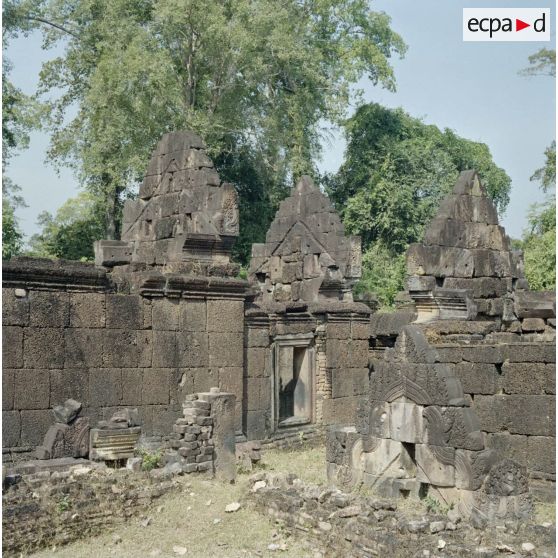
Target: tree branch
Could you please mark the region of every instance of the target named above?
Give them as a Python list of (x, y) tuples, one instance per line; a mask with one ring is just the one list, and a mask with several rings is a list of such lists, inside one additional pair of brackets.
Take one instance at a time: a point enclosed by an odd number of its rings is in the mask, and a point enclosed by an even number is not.
[(25, 16), (25, 19), (36, 21), (41, 23), (46, 24), (62, 31), (80, 40), (80, 36), (76, 33), (70, 30), (59, 24), (50, 21), (40, 17), (29, 16)]

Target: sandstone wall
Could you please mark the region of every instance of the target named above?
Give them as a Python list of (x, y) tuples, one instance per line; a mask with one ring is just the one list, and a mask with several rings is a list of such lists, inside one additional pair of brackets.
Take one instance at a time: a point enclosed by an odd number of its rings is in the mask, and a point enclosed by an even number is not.
[[(556, 376), (555, 319), (525, 318), (504, 328), (496, 321), (471, 321), (441, 320), (422, 326), (426, 336), (439, 355), (440, 362), (447, 363), (461, 382), (464, 392), (470, 399), (484, 433), (486, 446), (527, 466), (531, 478), (555, 481), (555, 436)], [(371, 340), (370, 361), (372, 373), (376, 362), (380, 360), (386, 347), (393, 346), (402, 328), (413, 317), (408, 311), (389, 314), (377, 314), (371, 317)]]
[(3, 301), (3, 448), (26, 452), (40, 444), (53, 419), (50, 409), (71, 397), (83, 403), (82, 415), (90, 418), (93, 427), (98, 420), (108, 419), (119, 406), (138, 407), (145, 436), (161, 436), (169, 434), (175, 421), (181, 414), (184, 397), (194, 392), (206, 391), (215, 386), (235, 394), (238, 402), (237, 429), (241, 428), (243, 352), (243, 298), (237, 293), (244, 289), (244, 282), (215, 278), (202, 278), (170, 288), (168, 282), (139, 290), (138, 294), (121, 294), (105, 272), (87, 264), (33, 260), (14, 260), (4, 265)]

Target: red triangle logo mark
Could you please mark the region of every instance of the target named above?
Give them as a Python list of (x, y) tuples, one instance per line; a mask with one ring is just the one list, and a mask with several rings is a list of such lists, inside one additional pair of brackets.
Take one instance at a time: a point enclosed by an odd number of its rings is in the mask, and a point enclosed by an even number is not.
[(530, 26), (531, 25), (521, 20), (516, 18), (516, 31), (520, 31)]

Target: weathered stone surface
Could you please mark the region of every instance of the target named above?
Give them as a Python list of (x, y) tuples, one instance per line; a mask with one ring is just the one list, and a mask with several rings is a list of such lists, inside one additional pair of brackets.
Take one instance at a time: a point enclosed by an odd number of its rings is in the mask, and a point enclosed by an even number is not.
[(20, 411), (2, 411), (2, 447), (14, 447), (20, 444), (21, 420)]
[(106, 296), (106, 327), (110, 329), (141, 329), (143, 326), (143, 320), (141, 298), (131, 295), (112, 295), (110, 294)]
[(15, 368), (21, 368), (24, 362), (23, 355), (23, 328), (19, 327), (13, 327), (10, 326), (2, 328), (2, 358), (4, 367)]
[(69, 424), (76, 418), (80, 411), (82, 407), (82, 403), (72, 399), (68, 399), (61, 405), (56, 405), (53, 409), (54, 418), (57, 423), (65, 424)]
[(70, 310), (69, 321), (71, 327), (80, 328), (100, 328), (105, 327), (105, 295), (96, 293), (70, 293)]
[(133, 457), (135, 447), (141, 433), (141, 427), (133, 427), (115, 430), (106, 430), (94, 428), (90, 430), (90, 448), (89, 457), (93, 460), (103, 460), (108, 461), (126, 459)]
[(66, 327), (69, 323), (69, 297), (68, 293), (62, 292), (52, 292), (37, 291), (29, 293), (30, 319), (30, 327)]
[(498, 387), (498, 374), (495, 364), (463, 362), (455, 365), (455, 373), (462, 385), (464, 393), (473, 394), (495, 394)]
[(122, 377), (120, 368), (114, 369), (91, 369), (89, 375), (89, 396), (91, 404), (98, 407), (107, 407), (119, 405), (122, 395)]
[(29, 325), (29, 299), (26, 290), (24, 296), (16, 296), (15, 289), (9, 288), (2, 288), (2, 322), (3, 326), (25, 326)]
[(259, 286), (261, 299), (266, 302), (284, 302), (301, 300), (311, 302), (323, 299), (351, 300), (351, 286), (361, 274), (361, 249), (359, 237), (345, 237), (343, 225), (327, 197), (316, 188), (309, 177), (305, 176), (300, 179), (291, 196), (283, 201), (266, 235), (266, 243), (253, 245), (250, 276)]
[[(555, 435), (555, 411), (554, 398), (550, 396), (538, 395), (503, 395), (485, 396), (479, 395), (475, 397), (474, 408), (479, 418), (482, 430), (489, 432), (497, 432), (506, 430), (513, 434), (519, 434), (539, 436)], [(533, 412), (535, 408), (537, 412)]]
[(56, 328), (26, 328), (24, 338), (24, 364), (26, 368), (61, 368), (64, 363), (64, 338), (63, 334), (64, 330)]
[(64, 330), (64, 367), (100, 367), (103, 363), (105, 332), (100, 329), (79, 329), (69, 328)]
[(62, 370), (50, 370), (50, 401), (51, 405), (60, 404), (69, 399), (75, 399), (87, 405), (89, 401), (89, 370), (86, 368), (66, 368)]
[(514, 297), (515, 305), (514, 303), (515, 312), (519, 318), (555, 318), (555, 293), (551, 292), (521, 291), (517, 291)]
[(502, 366), (501, 386), (505, 394), (555, 394), (555, 366), (551, 364), (537, 363), (513, 363), (505, 362)]
[(417, 466), (417, 472), (416, 477), (418, 481), (438, 486), (455, 486), (455, 450), (450, 447), (440, 447), (423, 444), (417, 444), (415, 447), (415, 455)]

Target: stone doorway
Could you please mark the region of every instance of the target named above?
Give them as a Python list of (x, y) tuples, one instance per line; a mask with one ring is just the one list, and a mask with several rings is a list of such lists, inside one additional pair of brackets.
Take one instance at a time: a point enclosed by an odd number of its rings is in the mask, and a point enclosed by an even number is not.
[(275, 428), (285, 427), (306, 424), (313, 421), (314, 409), (314, 356), (313, 335), (289, 335), (276, 337), (275, 341), (272, 404)]

